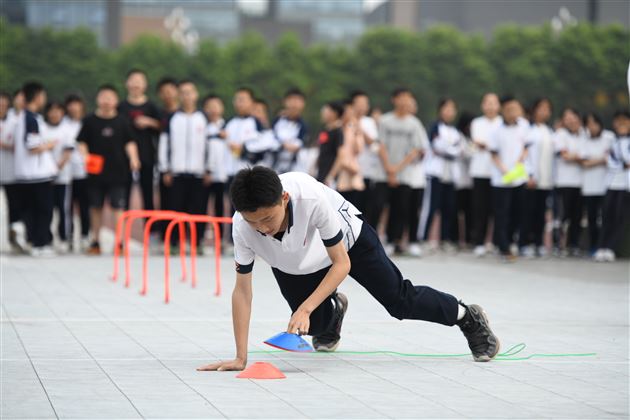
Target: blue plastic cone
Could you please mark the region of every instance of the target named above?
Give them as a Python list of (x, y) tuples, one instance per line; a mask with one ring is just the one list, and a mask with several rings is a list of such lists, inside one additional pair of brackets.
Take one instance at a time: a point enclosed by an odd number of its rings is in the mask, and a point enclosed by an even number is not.
[(300, 335), (282, 332), (264, 341), (264, 343), (273, 347), (287, 351), (298, 352), (312, 352), (314, 351), (310, 344), (304, 340)]

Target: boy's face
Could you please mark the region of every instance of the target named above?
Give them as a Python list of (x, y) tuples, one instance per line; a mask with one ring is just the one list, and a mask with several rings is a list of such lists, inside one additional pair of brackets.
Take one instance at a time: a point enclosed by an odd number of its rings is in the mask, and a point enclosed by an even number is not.
[(110, 112), (113, 110), (115, 110), (118, 104), (118, 95), (114, 91), (105, 89), (98, 93), (96, 100), (97, 102), (97, 107), (101, 110), (106, 112)]
[(24, 99), (24, 95), (21, 91), (17, 94), (16, 94), (13, 100), (13, 106), (16, 110), (20, 111), (25, 108), (23, 107), (25, 106)]
[(483, 114), (488, 117), (492, 117), (497, 116), (501, 108), (498, 96), (496, 94), (490, 93), (491, 94), (486, 94), (483, 98), (481, 106)]
[(246, 115), (252, 113), (253, 103), (253, 99), (250, 94), (246, 91), (240, 91), (235, 94), (233, 102), (234, 107), (236, 111), (239, 115)]
[(72, 101), (74, 102), (70, 102), (67, 106), (67, 110), (68, 114), (72, 119), (77, 120), (82, 118), (84, 113), (84, 107), (82, 102), (78, 101)]
[(520, 115), (521, 109), (519, 102), (515, 100), (511, 100), (503, 105), (502, 112), (503, 110), (503, 118), (508, 124), (512, 124), (516, 122), (519, 115)]
[(253, 107), (253, 110), (252, 115), (264, 124), (264, 125), (268, 124), (268, 117), (267, 108), (265, 104), (261, 103), (255, 103)]
[(363, 95), (359, 95), (353, 99), (353, 105), (355, 112), (358, 116), (365, 116), (369, 112), (370, 104), (369, 99), (367, 96)]
[(581, 126), (581, 122), (579, 116), (574, 113), (575, 112), (569, 111), (565, 111), (564, 115), (563, 116), (563, 123), (566, 128), (572, 132), (577, 132)]
[(172, 103), (177, 102), (178, 98), (178, 93), (177, 86), (170, 83), (168, 83), (161, 86), (158, 93), (160, 99), (164, 104), (168, 104)]
[(394, 97), (392, 100), (393, 105), (397, 112), (408, 113), (411, 108), (412, 110), (412, 102), (414, 99), (410, 92), (403, 92)]
[(336, 113), (334, 112), (332, 108), (326, 105), (322, 107), (320, 114), (320, 118), (322, 123), (326, 124), (330, 123), (334, 121), (338, 118)]
[(263, 207), (251, 212), (240, 212), (246, 222), (253, 228), (259, 232), (269, 236), (273, 236), (279, 232), (285, 219), (287, 205), (289, 200), (289, 196), (287, 192), (283, 192), (282, 197), (279, 203), (270, 207)]
[(8, 98), (4, 96), (0, 97), (0, 117), (4, 117), (8, 112), (8, 111), (10, 104), (9, 98)]
[(179, 89), (180, 97), (182, 104), (183, 105), (188, 107), (195, 106), (197, 102), (198, 98), (198, 93), (195, 85), (191, 83), (185, 83), (180, 85)]
[(589, 116), (587, 119), (586, 127), (589, 131), (591, 135), (596, 136), (600, 134), (602, 128), (592, 116)]
[(37, 94), (37, 95), (34, 100), (34, 102), (38, 111), (42, 109), (46, 105), (47, 99), (47, 95), (46, 91), (42, 91)]
[(204, 107), (204, 113), (209, 116), (222, 116), (224, 112), (224, 107), (222, 101), (217, 98), (213, 98), (215, 99), (210, 99), (205, 102)]
[(126, 87), (129, 94), (133, 96), (140, 96), (144, 94), (146, 90), (147, 86), (147, 81), (145, 76), (141, 73), (132, 73), (127, 79), (126, 83)]
[(286, 97), (284, 101), (284, 106), (287, 116), (291, 118), (295, 118), (299, 117), (302, 113), (305, 107), (305, 102), (303, 98), (299, 95), (291, 95)]
[(628, 118), (624, 116), (617, 116), (613, 121), (613, 128), (618, 135), (621, 136), (626, 136), (630, 134), (630, 118)]
[(60, 123), (64, 115), (64, 110), (60, 107), (54, 106), (48, 111), (47, 116), (48, 120), (51, 124), (56, 125)]
[(451, 124), (455, 119), (457, 113), (457, 109), (454, 102), (452, 101), (447, 101), (443, 106), (440, 111), (440, 116), (443, 120), (445, 122), (449, 124)]
[(535, 116), (538, 121), (548, 121), (551, 116), (551, 107), (549, 103), (550, 102), (544, 101), (537, 107), (536, 111), (537, 115)]

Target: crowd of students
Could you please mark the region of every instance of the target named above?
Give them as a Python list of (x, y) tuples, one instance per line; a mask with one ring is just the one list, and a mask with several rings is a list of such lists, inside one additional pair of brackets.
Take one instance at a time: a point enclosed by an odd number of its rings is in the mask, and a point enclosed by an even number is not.
[[(344, 100), (327, 102), (321, 109), (321, 130), (308, 130), (302, 116), (307, 101), (300, 89), (287, 89), (280, 111), (271, 119), (267, 103), (248, 88), (238, 88), (233, 97), (234, 115), (226, 119), (222, 98), (211, 93), (200, 100), (195, 82), (164, 77), (156, 86), (161, 107), (147, 99), (147, 74), (135, 68), (126, 75), (126, 96), (122, 101), (113, 85), (102, 85), (97, 90), (95, 111), (85, 117), (86, 104), (80, 96), (70, 94), (63, 103), (47, 98), (45, 87), (36, 82), (26, 84), (12, 96), (0, 92), (0, 180), (8, 202), (9, 239), (13, 252), (45, 257), (74, 250), (99, 255), (103, 208), (106, 199), (116, 218), (129, 207), (132, 184), (138, 184), (144, 207), (222, 216), (231, 210), (226, 196), (232, 177), (245, 166), (264, 165), (282, 173), (301, 170), (332, 187), (362, 211), (364, 220), (379, 231), (388, 253), (415, 256), (441, 248), (449, 252), (470, 247), (478, 258), (495, 251), (507, 262), (519, 255), (529, 258), (546, 256), (550, 251), (559, 256), (589, 256), (598, 261), (613, 261), (625, 229), (629, 229), (630, 201), (630, 112), (621, 110), (614, 115), (612, 131), (606, 130), (599, 115), (565, 108), (551, 127), (552, 103), (543, 97), (526, 108), (515, 97), (487, 93), (481, 100), (482, 116), (460, 113), (453, 98), (439, 101), (436, 121), (427, 129), (416, 115), (419, 107), (411, 90), (399, 88), (391, 93), (392, 110), (385, 113), (372, 107), (365, 91), (354, 91)], [(163, 238), (163, 226), (156, 224), (151, 240), (157, 244)], [(203, 242), (205, 225), (197, 224), (197, 237)], [(76, 235), (73, 220), (79, 219)]]

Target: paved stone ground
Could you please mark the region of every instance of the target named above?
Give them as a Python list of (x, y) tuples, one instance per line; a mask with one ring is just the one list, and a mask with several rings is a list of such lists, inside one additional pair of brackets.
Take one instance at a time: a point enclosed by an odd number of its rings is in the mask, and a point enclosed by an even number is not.
[[(174, 279), (171, 304), (163, 304), (162, 259), (151, 257), (149, 295), (139, 296), (139, 257), (134, 255), (132, 287), (128, 289), (107, 279), (111, 269), (111, 256), (96, 257), (68, 256), (40, 260), (3, 254), (1, 258), (2, 399), (0, 418), (479, 418), (628, 418), (629, 262), (604, 265), (572, 260), (524, 261), (504, 266), (493, 259), (477, 260), (469, 255), (432, 255), (420, 260), (397, 259), (402, 271), (417, 283), (424, 283), (484, 306), (505, 349), (523, 341), (528, 347), (520, 354), (547, 353), (598, 353), (592, 357), (537, 358), (477, 364), (469, 357), (425, 358), (396, 355), (252, 353), (249, 361), (271, 361), (287, 375), (286, 380), (237, 380), (235, 372), (196, 372), (197, 366), (234, 355), (229, 294), (233, 285), (233, 264), (229, 258), (223, 259), (224, 293), (219, 297), (212, 296), (212, 261), (206, 256), (199, 264), (200, 280), (197, 289)], [(468, 352), (460, 330), (427, 323), (394, 320), (359, 286), (350, 278), (341, 287), (351, 300), (339, 351), (389, 350), (404, 353), (456, 354)], [(253, 320), (250, 337), (250, 351), (272, 350), (261, 342), (284, 328), (290, 315), (267, 266), (259, 261), (255, 267)], [(179, 276), (178, 263), (173, 261), (173, 279)]]

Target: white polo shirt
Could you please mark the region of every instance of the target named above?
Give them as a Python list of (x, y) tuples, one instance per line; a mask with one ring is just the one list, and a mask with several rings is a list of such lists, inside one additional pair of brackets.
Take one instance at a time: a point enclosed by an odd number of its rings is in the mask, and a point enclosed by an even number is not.
[(479, 147), (475, 147), (470, 163), (470, 175), (474, 178), (483, 178), (488, 179), (491, 177), (493, 164), (490, 152), (487, 150), (487, 146), (490, 140), (490, 135), (495, 129), (501, 125), (502, 121), (502, 117), (498, 116), (491, 120), (485, 116), (481, 116), (474, 119), (471, 123), (471, 138), (476, 142), (486, 144), (486, 149), (480, 149)]
[[(526, 125), (519, 123), (509, 125), (502, 123), (491, 135), (488, 148), (491, 153), (497, 153), (499, 158), (508, 171), (514, 168), (517, 164), (524, 151), (529, 145), (528, 137), (529, 129)], [(525, 180), (517, 180), (507, 184), (503, 182), (503, 175), (498, 167), (493, 162), (491, 184), (494, 187), (516, 187), (525, 183)]]
[[(42, 131), (42, 136), (45, 143), (56, 141), (56, 144), (52, 151), (55, 163), (58, 165), (64, 154), (64, 152), (74, 150), (76, 143), (76, 136), (73, 137), (73, 133), (70, 126), (69, 126), (63, 121), (56, 125), (45, 124)], [(67, 185), (71, 183), (72, 179), (72, 170), (70, 160), (62, 167), (64, 168), (59, 169), (56, 177), (53, 184), (60, 185)]]
[(608, 158), (608, 167), (607, 186), (609, 190), (620, 191), (630, 191), (630, 169), (625, 169), (623, 164), (630, 165), (630, 136), (619, 137), (614, 140)]
[[(71, 170), (72, 179), (83, 179), (87, 178), (87, 173), (86, 169), (85, 158), (79, 149), (75, 147), (69, 163)], [(69, 129), (72, 140), (76, 143), (76, 139), (81, 129), (82, 121), (80, 120), (74, 120), (65, 115), (63, 120)]]
[(15, 127), (15, 134), (14, 138), (15, 150), (14, 159), (16, 180), (21, 183), (37, 183), (50, 181), (57, 175), (58, 169), (51, 150), (47, 150), (41, 153), (34, 154), (30, 151), (47, 143), (41, 133), (44, 129), (45, 123), (42, 117), (25, 109), (20, 115)]
[[(14, 150), (0, 148), (0, 184), (11, 184), (15, 182), (14, 157)], [(19, 118), (15, 113), (7, 113), (4, 119), (0, 120), (0, 141), (4, 144), (15, 146), (14, 136), (15, 134), (15, 127)]]
[[(587, 136), (583, 140), (580, 149), (580, 157), (587, 160), (596, 159), (607, 159), (612, 145), (615, 140), (615, 135), (611, 131), (603, 130), (598, 137), (592, 138)], [(583, 167), (582, 196), (603, 196), (606, 191), (607, 164), (590, 167)]]
[(561, 128), (555, 132), (554, 141), (556, 156), (555, 187), (566, 187), (581, 188), (583, 171), (579, 162), (568, 162), (561, 157), (560, 153), (565, 150), (572, 154), (579, 154), (581, 145), (584, 139), (584, 134), (582, 129), (577, 133), (570, 133), (566, 128)]
[(237, 273), (247, 273), (251, 271), (257, 254), (272, 267), (288, 274), (299, 275), (314, 273), (333, 264), (326, 251), (326, 246), (332, 246), (343, 240), (347, 251), (353, 246), (361, 231), (363, 221), (357, 215), (362, 213), (338, 193), (306, 174), (297, 172), (289, 172), (279, 176), (284, 189), (289, 195), (290, 199), (288, 207), (289, 217), (288, 227), (281, 240), (262, 234), (249, 225), (237, 211), (233, 217), (233, 229), (234, 251)]

